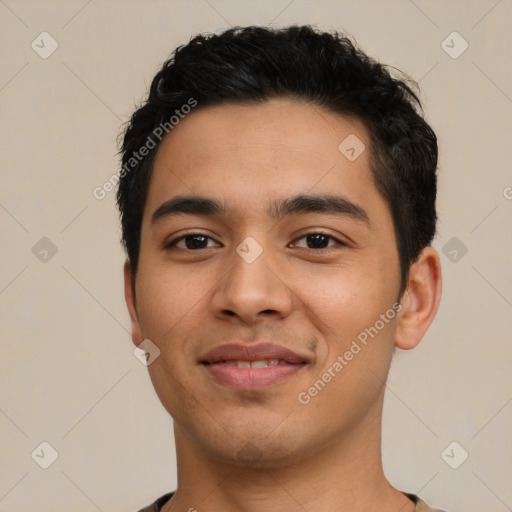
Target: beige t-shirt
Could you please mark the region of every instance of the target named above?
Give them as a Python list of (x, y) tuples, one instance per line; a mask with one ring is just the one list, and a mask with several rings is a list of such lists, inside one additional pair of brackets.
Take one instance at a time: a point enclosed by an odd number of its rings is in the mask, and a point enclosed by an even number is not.
[[(140, 510), (139, 512), (160, 512), (162, 508), (169, 500), (174, 494), (174, 492), (172, 492), (164, 495), (158, 499), (152, 504)], [(417, 496), (409, 493), (405, 493), (416, 505), (413, 512), (445, 512), (438, 509), (433, 509)]]

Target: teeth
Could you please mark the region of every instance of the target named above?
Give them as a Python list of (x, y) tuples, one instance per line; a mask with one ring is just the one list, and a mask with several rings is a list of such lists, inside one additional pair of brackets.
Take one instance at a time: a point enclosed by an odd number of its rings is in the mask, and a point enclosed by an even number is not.
[(239, 368), (264, 368), (270, 366), (275, 366), (279, 364), (279, 360), (275, 359), (270, 360), (248, 361), (241, 361), (243, 360), (235, 361), (227, 361), (227, 363), (233, 366), (237, 366)]
[(262, 360), (260, 361), (255, 361), (251, 362), (251, 367), (254, 368), (263, 368), (268, 366), (268, 362), (266, 360)]

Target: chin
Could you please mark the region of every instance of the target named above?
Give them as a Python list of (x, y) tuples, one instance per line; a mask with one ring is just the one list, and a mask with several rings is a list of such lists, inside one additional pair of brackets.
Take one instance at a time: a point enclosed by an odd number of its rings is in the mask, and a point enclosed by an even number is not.
[(222, 461), (227, 465), (250, 469), (271, 469), (290, 465), (302, 459), (308, 451), (306, 441), (303, 446), (297, 432), (282, 432), (278, 435), (271, 435), (275, 424), (272, 428), (258, 429), (230, 428), (228, 434), (224, 430), (222, 436), (214, 443), (216, 436), (208, 436), (201, 433), (203, 448), (210, 452), (211, 456)]
[(237, 451), (231, 451), (228, 453), (219, 454), (227, 464), (241, 468), (254, 469), (270, 469), (277, 468), (289, 465), (301, 458), (300, 454), (291, 450), (289, 446), (271, 446), (261, 443), (248, 441)]

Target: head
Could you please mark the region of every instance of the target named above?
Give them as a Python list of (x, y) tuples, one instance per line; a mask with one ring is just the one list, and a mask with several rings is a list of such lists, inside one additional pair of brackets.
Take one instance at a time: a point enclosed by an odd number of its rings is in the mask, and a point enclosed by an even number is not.
[[(440, 295), (439, 258), (430, 245), (435, 234), (437, 143), (433, 132), (421, 114), (421, 103), (407, 80), (396, 77), (338, 33), (323, 33), (306, 26), (274, 29), (260, 27), (234, 28), (217, 35), (195, 37), (186, 45), (178, 48), (153, 79), (147, 101), (134, 113), (124, 133), (121, 177), (117, 196), (127, 257), (125, 268), (126, 299), (132, 322), (132, 339), (136, 345), (149, 338), (162, 353), (148, 368), (161, 402), (173, 416), (179, 432), (214, 456), (239, 460), (245, 446), (255, 446), (262, 464), (293, 459), (362, 424), (376, 426), (382, 405), (383, 387), (394, 347), (411, 348), (418, 343), (435, 315)], [(260, 389), (241, 389), (213, 379), (204, 356), (212, 349), (226, 343), (276, 343), (297, 353), (303, 366), (289, 378)], [(321, 415), (324, 427), (319, 429), (309, 421)], [(341, 414), (332, 415), (333, 405)]]

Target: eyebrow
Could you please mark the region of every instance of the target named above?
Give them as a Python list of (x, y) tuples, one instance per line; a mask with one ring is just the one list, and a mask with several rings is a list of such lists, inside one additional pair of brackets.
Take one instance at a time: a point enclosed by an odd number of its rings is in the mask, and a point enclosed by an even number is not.
[[(287, 216), (302, 215), (313, 213), (323, 213), (331, 215), (347, 216), (370, 225), (369, 217), (363, 208), (342, 196), (326, 194), (300, 194), (289, 198), (276, 200), (271, 203), (267, 211), (268, 215), (275, 219), (281, 219)], [(162, 219), (184, 214), (189, 215), (212, 216), (227, 216), (227, 211), (222, 202), (217, 199), (198, 195), (191, 195), (187, 196), (179, 195), (165, 202), (156, 209), (151, 218), (151, 225)]]

